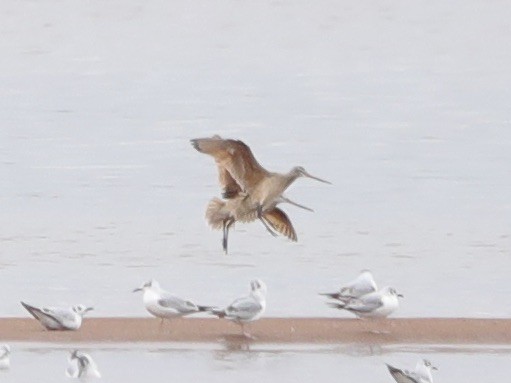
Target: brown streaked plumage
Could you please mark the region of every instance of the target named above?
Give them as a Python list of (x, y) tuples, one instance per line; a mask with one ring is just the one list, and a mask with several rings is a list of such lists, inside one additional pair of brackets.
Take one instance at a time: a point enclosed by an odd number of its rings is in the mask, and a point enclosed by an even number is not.
[[(209, 203), (206, 210), (206, 219), (208, 223), (215, 230), (223, 229), (223, 236), (222, 245), (225, 253), (227, 254), (228, 248), (228, 236), (229, 230), (237, 221), (246, 223), (251, 222), (257, 219), (257, 211), (250, 206), (254, 205), (249, 201), (251, 197), (240, 194), (237, 197), (224, 201), (214, 197)], [(274, 207), (273, 209), (263, 212), (262, 219), (275, 231), (285, 236), (293, 241), (297, 241), (297, 236), (293, 226), (287, 215), (281, 209)]]
[(213, 156), (219, 169), (220, 183), (224, 191), (224, 198), (230, 198), (233, 189), (250, 195), (253, 207), (257, 211), (257, 215), (260, 220), (263, 212), (274, 208), (278, 203), (285, 202), (310, 210), (305, 207), (294, 202), (283, 196), (286, 189), (299, 177), (308, 177), (325, 183), (329, 182), (311, 175), (302, 167), (295, 167), (289, 172), (284, 174), (267, 171), (258, 163), (249, 147), (240, 140), (224, 139), (218, 136), (207, 138), (192, 139), (191, 142), (197, 151)]

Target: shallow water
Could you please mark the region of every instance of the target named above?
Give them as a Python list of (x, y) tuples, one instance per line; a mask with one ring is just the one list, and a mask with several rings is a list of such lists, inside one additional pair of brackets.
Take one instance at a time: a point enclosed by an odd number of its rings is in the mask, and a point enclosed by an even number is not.
[[(258, 276), (269, 285), (267, 316), (350, 316), (330, 310), (316, 293), (336, 289), (363, 269), (370, 268), (381, 285), (391, 285), (406, 296), (396, 316), (447, 316), (508, 317), (511, 313), (508, 284), (511, 225), (511, 111), (511, 50), (509, 44), (511, 8), (505, 2), (488, 4), (481, 0), (409, 4), (403, 1), (317, 2), (263, 1), (247, 4), (230, 0), (194, 3), (183, 1), (124, 1), (67, 3), (49, 1), (3, 1), (0, 16), (0, 102), (2, 106), (0, 136), (1, 207), (0, 260), (1, 316), (27, 316), (18, 302), (22, 299), (35, 304), (72, 304), (79, 302), (96, 306), (96, 316), (148, 316), (132, 289), (151, 277), (159, 280), (163, 287), (203, 304), (224, 305), (248, 290), (248, 281)], [(301, 164), (312, 173), (332, 181), (333, 187), (304, 179), (291, 186), (287, 196), (314, 209), (315, 214), (285, 206), (298, 232), (299, 243), (271, 238), (259, 224), (239, 225), (230, 237), (230, 256), (222, 256), (219, 232), (211, 232), (202, 219), (208, 199), (219, 194), (213, 161), (190, 147), (188, 139), (215, 134), (246, 140), (263, 166), (280, 172)]]
[[(439, 382), (473, 382), (506, 380), (511, 352), (508, 347), (502, 348), (498, 347), (406, 346), (389, 346), (381, 347), (365, 345), (325, 346), (241, 345), (211, 345), (169, 344), (158, 345), (134, 344), (129, 346), (121, 345), (89, 345), (80, 349), (93, 357), (104, 380), (113, 382), (166, 381), (194, 381), (207, 379), (211, 382), (233, 382), (274, 381), (282, 382), (311, 381), (331, 382), (350, 381), (388, 382), (392, 381), (384, 363), (407, 369), (413, 369), (419, 358), (428, 358), (440, 369), (434, 372), (434, 379)], [(14, 344), (10, 371), (2, 373), (7, 381), (28, 382), (36, 380), (49, 381), (70, 381), (64, 376), (68, 364), (67, 359), (72, 347), (59, 345), (25, 344)]]

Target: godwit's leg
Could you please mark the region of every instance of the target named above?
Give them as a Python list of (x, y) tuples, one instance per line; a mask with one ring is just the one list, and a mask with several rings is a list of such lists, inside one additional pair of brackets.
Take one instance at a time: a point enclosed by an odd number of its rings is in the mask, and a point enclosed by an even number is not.
[(258, 218), (263, 224), (266, 229), (272, 236), (276, 237), (277, 235), (269, 226), (264, 219), (262, 210), (262, 206), (259, 204), (258, 204), (256, 209)]
[(224, 251), (224, 255), (228, 253), (228, 236), (227, 221), (224, 220), (223, 223), (223, 233), (222, 246)]
[(281, 196), (280, 199), (281, 197), (282, 202), (285, 202), (290, 204), (301, 208), (309, 211), (314, 212), (314, 210), (305, 206), (299, 204), (293, 201), (292, 201), (286, 197)]
[(223, 225), (223, 237), (222, 244), (224, 252), (226, 255), (228, 252), (228, 235), (230, 227), (233, 225), (234, 221), (232, 218), (228, 220), (224, 220)]

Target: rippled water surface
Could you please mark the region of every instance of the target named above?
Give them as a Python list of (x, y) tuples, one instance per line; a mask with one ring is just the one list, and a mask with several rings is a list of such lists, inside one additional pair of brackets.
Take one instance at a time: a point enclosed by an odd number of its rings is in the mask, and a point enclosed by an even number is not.
[[(329, 382), (349, 381), (378, 382), (391, 382), (392, 378), (388, 372), (385, 363), (406, 369), (413, 369), (419, 358), (429, 358), (439, 371), (433, 371), (435, 382), (458, 382), (505, 381), (508, 375), (511, 352), (510, 348), (432, 346), (428, 347), (418, 346), (371, 348), (367, 345), (347, 346), (312, 346), (254, 345), (248, 346), (217, 345), (213, 346), (183, 344), (148, 345), (140, 344), (127, 347), (122, 345), (96, 346), (90, 345), (80, 349), (91, 355), (96, 363), (104, 381), (121, 382), (152, 381), (156, 382), (177, 381), (197, 381), (206, 379), (210, 382), (297, 382), (310, 382), (314, 381)], [(0, 374), (11, 381), (24, 382), (42, 381), (67, 382), (65, 371), (68, 365), (67, 359), (72, 348), (58, 345), (50, 347), (39, 344), (14, 344), (11, 370)]]
[[(130, 291), (149, 278), (156, 278), (166, 289), (204, 304), (224, 305), (247, 290), (249, 280), (258, 276), (269, 285), (267, 316), (350, 316), (327, 308), (316, 293), (334, 289), (368, 267), (381, 285), (392, 285), (405, 296), (397, 316), (447, 316), (508, 317), (511, 313), (509, 287), (511, 218), (511, 50), (509, 45), (511, 8), (506, 2), (462, 1), (415, 3), (399, 1), (256, 1), (94, 1), (80, 2), (7, 0), (0, 7), (0, 179), (0, 286), (2, 290), (0, 316), (27, 316), (18, 302), (21, 298), (35, 304), (70, 304), (78, 302), (96, 306), (96, 316), (144, 316), (141, 298)], [(333, 183), (333, 187), (302, 178), (289, 189), (287, 196), (316, 210), (312, 213), (285, 206), (298, 232), (299, 243), (270, 237), (259, 223), (238, 226), (231, 236), (229, 257), (221, 254), (220, 233), (210, 231), (203, 218), (207, 200), (219, 194), (213, 160), (190, 147), (189, 138), (216, 134), (245, 140), (266, 168), (283, 172), (298, 164)], [(280, 367), (282, 381), (322, 372), (321, 366), (301, 362), (317, 358), (336, 368), (323, 378), (333, 381), (345, 374), (363, 373), (375, 381), (388, 380), (380, 359), (343, 356), (327, 353), (261, 351), (223, 356), (219, 350), (194, 351), (203, 368), (215, 375), (226, 372), (234, 377), (244, 376), (243, 364), (264, 377), (268, 365)], [(120, 354), (110, 349), (96, 352), (107, 375), (121, 377), (129, 372), (107, 365), (125, 358), (157, 365), (172, 363), (186, 379), (198, 373), (179, 351), (124, 350)], [(460, 355), (439, 355), (440, 376), (451, 377), (450, 362), (465, 365)], [(480, 373), (505, 357), (486, 354)], [(47, 356), (60, 374), (62, 354), (53, 350)], [(34, 364), (36, 352), (25, 348), (24, 356)], [(394, 355), (397, 362), (414, 362), (411, 358)]]

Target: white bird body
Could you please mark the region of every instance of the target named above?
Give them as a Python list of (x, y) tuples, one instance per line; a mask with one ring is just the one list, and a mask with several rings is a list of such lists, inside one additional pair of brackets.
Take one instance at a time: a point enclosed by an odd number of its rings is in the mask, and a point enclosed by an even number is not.
[(139, 288), (135, 289), (134, 292), (139, 291), (143, 291), (143, 302), (146, 309), (149, 313), (156, 317), (164, 319), (170, 319), (187, 315), (199, 312), (207, 311), (209, 307), (197, 305), (191, 301), (180, 298), (162, 289), (157, 281), (151, 280)]
[(246, 333), (244, 331), (244, 324), (259, 319), (264, 313), (266, 306), (266, 293), (267, 289), (265, 284), (260, 280), (255, 280), (251, 282), (251, 291), (248, 296), (235, 299), (229, 306), (222, 310), (213, 309), (209, 311), (221, 318), (229, 319), (242, 326), (243, 335), (251, 337)]
[(10, 352), (11, 354), (10, 348), (8, 345), (4, 345), (0, 347), (0, 370), (6, 370), (10, 368)]
[(357, 298), (352, 298), (346, 301), (343, 301), (339, 303), (330, 303), (330, 306), (341, 309), (344, 309), (353, 313), (361, 318), (383, 318), (388, 316), (396, 310), (399, 306), (398, 296), (402, 296), (396, 292), (396, 290), (390, 287), (383, 287), (381, 290), (364, 295)]
[(320, 294), (328, 296), (332, 298), (347, 302), (349, 300), (353, 298), (358, 298), (364, 295), (372, 293), (377, 291), (377, 285), (373, 277), (371, 272), (368, 270), (363, 270), (358, 277), (348, 283), (340, 288), (338, 292), (334, 293), (326, 293)]
[(38, 308), (25, 303), (21, 302), (24, 308), (48, 330), (76, 330), (80, 328), (82, 323), (83, 315), (94, 308), (91, 307), (87, 307), (83, 305), (78, 305), (67, 308), (57, 307), (44, 307)]
[(399, 369), (387, 364), (389, 371), (397, 383), (433, 383), (432, 370), (436, 370), (437, 368), (431, 364), (431, 362), (425, 359), (418, 362), (414, 371), (403, 370)]
[(69, 358), (69, 366), (66, 370), (67, 377), (84, 379), (89, 378), (101, 378), (101, 375), (98, 369), (96, 364), (90, 355), (85, 353), (74, 350)]

